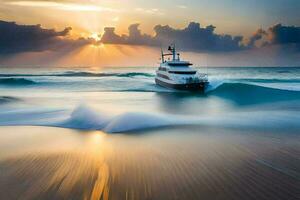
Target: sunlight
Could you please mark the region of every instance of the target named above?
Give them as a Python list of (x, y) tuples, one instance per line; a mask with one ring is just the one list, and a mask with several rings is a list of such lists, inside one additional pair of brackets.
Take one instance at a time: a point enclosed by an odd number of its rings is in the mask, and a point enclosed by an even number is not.
[(101, 39), (101, 35), (98, 33), (92, 33), (90, 37), (97, 41), (100, 41)]
[(103, 7), (96, 5), (88, 5), (73, 3), (61, 3), (54, 1), (12, 1), (5, 4), (20, 6), (31, 7), (42, 7), (55, 9), (69, 11), (110, 11), (112, 12), (117, 11), (117, 10), (105, 7)]
[[(138, 46), (120, 45), (114, 45), (98, 43), (99, 44), (94, 44), (86, 45), (71, 52), (69, 52), (63, 55), (60, 54), (60, 57), (52, 61), (54, 65), (73, 66), (75, 65), (86, 66), (90, 68), (98, 68), (106, 66), (119, 66), (123, 63), (126, 63), (126, 65), (153, 66), (153, 60), (157, 60), (157, 50), (155, 49)], [(148, 60), (143, 56), (139, 56), (134, 60), (129, 58), (133, 56), (138, 54), (140, 52), (144, 52), (144, 55), (147, 55)]]
[(106, 46), (102, 43), (98, 43), (90, 45), (94, 48), (99, 49), (104, 49), (105, 47)]

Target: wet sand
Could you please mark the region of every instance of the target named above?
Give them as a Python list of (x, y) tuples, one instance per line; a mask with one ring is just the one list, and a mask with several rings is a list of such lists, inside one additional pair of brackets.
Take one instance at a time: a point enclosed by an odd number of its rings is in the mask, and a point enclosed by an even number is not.
[(287, 200), (299, 199), (300, 193), (300, 136), (296, 134), (291, 134), (260, 132), (260, 133), (233, 130), (205, 129), (194, 126), (159, 129), (125, 134), (107, 134), (99, 131), (85, 132), (67, 129), (38, 127), (0, 127), (0, 199), (117, 199), (189, 199), (244, 199), (258, 199)]

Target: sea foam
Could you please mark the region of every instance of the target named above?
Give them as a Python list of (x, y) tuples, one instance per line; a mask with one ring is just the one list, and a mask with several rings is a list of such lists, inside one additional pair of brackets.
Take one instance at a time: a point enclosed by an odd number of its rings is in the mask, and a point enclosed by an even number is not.
[(86, 130), (101, 130), (110, 133), (116, 133), (127, 132), (170, 126), (175, 126), (192, 125), (212, 127), (223, 128), (259, 129), (266, 130), (286, 130), (286, 128), (300, 130), (300, 117), (297, 112), (289, 111), (284, 112), (284, 113), (276, 111), (254, 111), (250, 113), (244, 112), (226, 113), (206, 116), (206, 115), (197, 116), (193, 115), (185, 116), (187, 115), (160, 114), (156, 113), (130, 112), (126, 112), (119, 114), (113, 115), (109, 113), (101, 112), (95, 110), (86, 105), (82, 104), (72, 111), (61, 110), (39, 109), (34, 111), (32, 110), (23, 110), (4, 112), (0, 113), (0, 126), (28, 125), (31, 126), (45, 126), (67, 128)]

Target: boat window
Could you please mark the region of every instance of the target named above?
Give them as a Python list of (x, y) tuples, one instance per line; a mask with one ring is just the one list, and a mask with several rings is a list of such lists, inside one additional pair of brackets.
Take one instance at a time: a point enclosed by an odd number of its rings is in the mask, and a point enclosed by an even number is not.
[(162, 71), (167, 71), (167, 69), (163, 67), (159, 67), (159, 70)]
[(176, 67), (186, 67), (192, 65), (191, 63), (173, 63), (169, 62), (168, 65)]
[(196, 74), (196, 72), (194, 71), (169, 71), (169, 73), (178, 74)]
[(157, 76), (163, 78), (168, 79), (169, 81), (170, 78), (168, 76), (161, 74), (158, 73)]

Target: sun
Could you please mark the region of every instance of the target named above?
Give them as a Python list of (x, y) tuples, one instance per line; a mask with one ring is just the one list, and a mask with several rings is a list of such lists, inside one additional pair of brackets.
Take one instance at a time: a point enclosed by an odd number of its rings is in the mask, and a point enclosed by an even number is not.
[(101, 39), (100, 34), (95, 32), (96, 33), (93, 33), (89, 36), (92, 38), (97, 41), (100, 41)]

